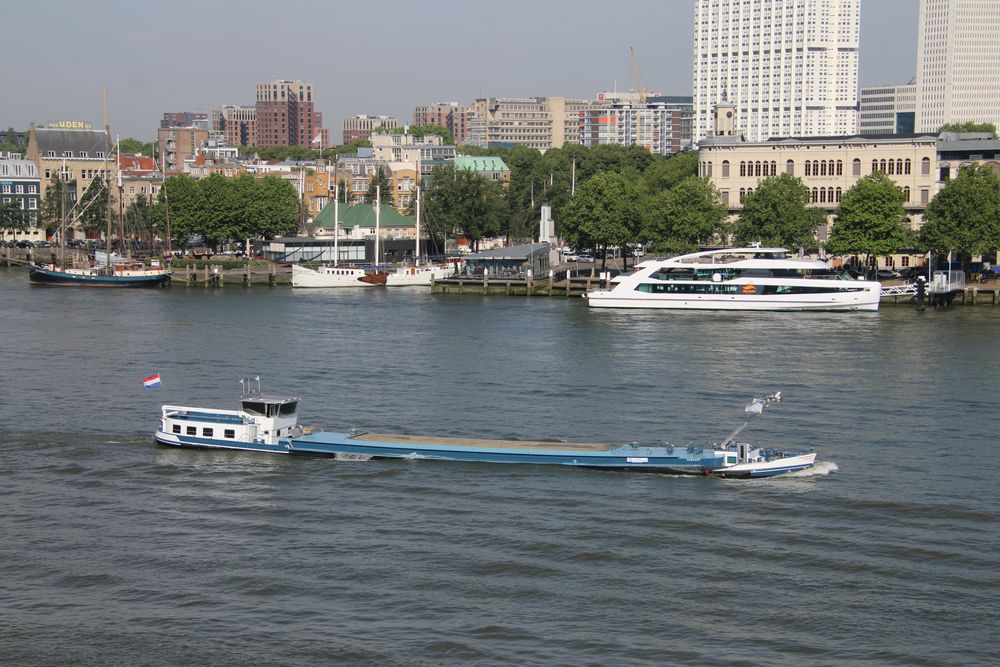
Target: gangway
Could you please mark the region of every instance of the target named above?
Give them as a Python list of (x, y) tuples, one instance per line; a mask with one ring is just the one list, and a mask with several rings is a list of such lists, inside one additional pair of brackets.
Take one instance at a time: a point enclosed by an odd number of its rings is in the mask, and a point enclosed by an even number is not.
[(889, 286), (881, 288), (881, 297), (902, 296), (915, 296), (917, 293), (917, 287), (915, 283), (909, 283), (911, 284)]

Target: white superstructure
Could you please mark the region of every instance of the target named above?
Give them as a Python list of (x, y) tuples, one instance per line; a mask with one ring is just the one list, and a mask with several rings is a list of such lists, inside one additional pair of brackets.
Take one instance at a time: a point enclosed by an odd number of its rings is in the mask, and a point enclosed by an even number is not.
[(736, 105), (736, 126), (751, 142), (778, 136), (817, 136), (854, 134), (857, 130), (858, 51), (859, 46), (860, 0), (696, 0), (694, 24), (694, 57), (693, 84), (695, 123), (693, 137), (695, 142), (711, 134), (714, 106), (724, 101)]
[(743, 247), (698, 252), (663, 260), (650, 260), (640, 263), (635, 272), (616, 278), (612, 289), (593, 291), (585, 295), (591, 307), (608, 308), (708, 309), (729, 310), (878, 310), (882, 285), (874, 281), (853, 280), (845, 273), (833, 269), (824, 261), (789, 257), (786, 248)]
[(971, 122), (1000, 124), (1000, 88), (997, 78), (1000, 67), (1000, 3), (993, 0), (920, 0), (918, 31), (917, 90), (916, 131), (936, 132), (943, 124)]
[(291, 281), (293, 287), (315, 287), (319, 288), (342, 287), (375, 287), (379, 282), (366, 279), (372, 272), (364, 268), (347, 266), (336, 266), (332, 265), (320, 266), (315, 269), (293, 264)]

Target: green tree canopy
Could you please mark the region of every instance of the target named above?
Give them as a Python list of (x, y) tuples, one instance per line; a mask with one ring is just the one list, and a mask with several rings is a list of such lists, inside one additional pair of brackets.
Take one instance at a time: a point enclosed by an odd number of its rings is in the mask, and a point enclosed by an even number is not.
[(426, 215), (429, 228), (436, 234), (445, 235), (460, 233), (473, 242), (476, 250), (480, 239), (497, 236), (503, 232), (502, 225), (507, 213), (505, 193), (501, 184), (486, 179), (474, 172), (466, 170), (456, 170), (451, 166), (442, 166), (435, 169), (429, 186), (423, 191), (422, 210)]
[(693, 151), (687, 151), (675, 155), (669, 158), (654, 160), (644, 172), (643, 180), (646, 191), (649, 195), (654, 195), (674, 187), (689, 177), (697, 176), (698, 162), (698, 153)]
[(825, 213), (820, 209), (806, 208), (810, 198), (809, 188), (798, 178), (785, 172), (778, 176), (766, 178), (759, 182), (757, 188), (746, 197), (741, 214), (733, 229), (736, 243), (747, 244), (758, 242), (769, 246), (794, 247), (815, 247), (815, 235), (817, 224), (825, 219)]
[(108, 195), (104, 180), (98, 175), (90, 183), (71, 214), (79, 220), (81, 226), (88, 235), (95, 235), (106, 229), (108, 222), (107, 218), (108, 210)]
[(905, 196), (901, 188), (882, 172), (875, 172), (860, 179), (844, 194), (836, 213), (836, 220), (826, 247), (834, 255), (862, 254), (869, 255), (887, 255), (914, 244), (914, 235), (903, 226), (906, 215), (904, 207)]
[(674, 253), (696, 250), (698, 246), (713, 242), (726, 231), (725, 221), (728, 211), (721, 201), (721, 195), (708, 179), (690, 176), (671, 189), (661, 192), (648, 200), (644, 218), (643, 237), (652, 242), (656, 251)]
[(920, 233), (921, 244), (925, 249), (938, 252), (957, 251), (972, 254), (981, 254), (1000, 248), (1000, 178), (986, 165), (973, 165), (961, 168), (956, 178), (947, 182), (930, 203), (925, 213), (925, 223)]
[(138, 139), (132, 138), (120, 139), (119, 146), (120, 150), (124, 153), (137, 153), (146, 156), (152, 156), (154, 152), (154, 142), (144, 142)]
[(0, 233), (4, 230), (25, 230), (30, 226), (29, 221), (28, 212), (11, 202), (5, 203), (0, 202)]
[(602, 258), (602, 269), (606, 266), (607, 248), (616, 246), (625, 247), (632, 244), (638, 239), (642, 222), (642, 210), (635, 181), (617, 173), (608, 171), (596, 174), (582, 185), (565, 208), (560, 228), (562, 236), (578, 249), (595, 249), (600, 251)]
[(454, 145), (454, 140), (450, 131), (445, 127), (435, 124), (424, 124), (420, 125), (401, 126), (391, 129), (389, 133), (396, 134), (403, 134), (405, 130), (406, 133), (415, 138), (422, 138), (429, 135), (440, 136), (444, 145)]
[(994, 123), (985, 123), (965, 122), (963, 123), (950, 123), (941, 126), (939, 132), (974, 133), (991, 133), (996, 140), (997, 136), (997, 129)]
[(376, 199), (377, 190), (383, 203), (391, 203), (392, 199), (391, 183), (386, 173), (386, 169), (382, 166), (378, 166), (375, 177), (370, 180), (368, 190), (366, 194), (366, 201), (370, 203), (374, 203)]

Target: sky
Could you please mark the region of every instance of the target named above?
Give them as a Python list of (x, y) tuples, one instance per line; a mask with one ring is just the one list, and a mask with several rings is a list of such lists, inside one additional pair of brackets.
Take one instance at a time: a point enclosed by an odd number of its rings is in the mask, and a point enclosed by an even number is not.
[[(166, 2), (107, 0), (49, 0), (3, 7), (4, 24), (21, 28), (4, 30), (4, 54), (17, 54), (18, 66), (5, 68), (6, 85), (0, 100), (0, 126), (24, 130), (31, 121), (83, 120), (102, 126), (101, 87), (108, 88), (112, 133), (151, 141), (164, 111), (208, 111), (222, 104), (254, 104), (256, 82), (295, 78), (313, 83), (316, 105), (333, 140), (340, 141), (343, 119), (358, 114), (389, 114), (408, 124), (414, 105), (453, 101), (466, 104), (480, 96), (560, 96), (591, 99), (598, 91), (635, 89), (629, 49), (635, 47), (647, 89), (669, 95), (691, 95), (694, 0), (509, 0), (486, 2), (471, 0), (431, 0), (422, 4), (392, 0), (369, 2), (330, 0), (173, 0)], [(915, 76), (918, 0), (862, 0), (860, 86), (905, 83)]]

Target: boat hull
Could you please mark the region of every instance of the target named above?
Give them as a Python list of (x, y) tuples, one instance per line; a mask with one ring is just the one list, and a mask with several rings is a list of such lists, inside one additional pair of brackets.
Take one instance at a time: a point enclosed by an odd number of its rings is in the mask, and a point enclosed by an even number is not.
[(292, 287), (313, 288), (367, 288), (376, 287), (379, 283), (367, 281), (367, 272), (363, 269), (344, 267), (330, 267), (320, 271), (292, 264)]
[(636, 297), (614, 294), (611, 289), (589, 292), (586, 296), (590, 307), (599, 308), (662, 309), (695, 310), (785, 311), (878, 311), (880, 296), (879, 292), (861, 293), (857, 296), (833, 298), (819, 295), (814, 298), (805, 298), (801, 295), (784, 297), (780, 296), (705, 295), (661, 295)]
[(207, 450), (211, 449), (256, 452), (278, 454), (289, 454), (289, 449), (286, 441), (280, 441), (276, 444), (270, 444), (255, 442), (246, 442), (208, 438), (201, 438), (157, 431), (154, 436), (155, 442), (160, 445), (170, 447)]
[(170, 282), (170, 275), (167, 271), (148, 273), (141, 275), (103, 275), (85, 272), (73, 273), (33, 265), (29, 267), (29, 281), (35, 285), (61, 287), (91, 287), (114, 288), (149, 288), (167, 286)]
[(804, 469), (813, 466), (816, 454), (809, 454), (796, 461), (751, 463), (735, 466), (726, 464), (726, 452), (696, 448), (644, 447), (635, 445), (609, 446), (581, 444), (577, 445), (552, 443), (429, 437), (397, 435), (352, 434), (320, 432), (288, 440), (290, 454), (305, 455), (464, 462), (538, 464), (633, 472), (649, 472), (678, 475), (698, 475), (728, 477), (753, 477), (774, 476)]

